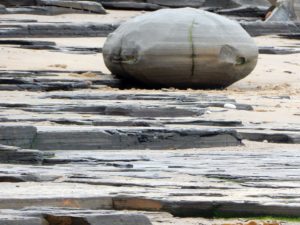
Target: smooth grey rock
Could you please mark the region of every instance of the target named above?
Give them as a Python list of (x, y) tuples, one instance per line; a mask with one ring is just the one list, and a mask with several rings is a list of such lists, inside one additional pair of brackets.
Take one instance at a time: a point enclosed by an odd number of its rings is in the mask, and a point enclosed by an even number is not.
[(256, 64), (258, 55), (258, 50), (254, 42), (248, 34), (235, 22), (218, 15), (200, 10), (188, 8), (182, 9), (164, 9), (137, 17), (124, 23), (113, 33), (109, 36), (104, 45), (103, 50), (104, 61), (106, 65), (114, 75), (128, 79), (133, 79), (150, 86), (187, 87), (216, 88), (221, 88), (226, 87), (248, 75), (254, 68)]

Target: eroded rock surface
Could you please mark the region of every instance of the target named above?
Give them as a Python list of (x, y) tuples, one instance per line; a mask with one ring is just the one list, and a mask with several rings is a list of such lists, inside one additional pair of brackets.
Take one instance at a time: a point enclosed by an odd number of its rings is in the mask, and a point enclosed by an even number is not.
[(3, 163), (11, 163), (30, 164), (41, 164), (47, 154), (44, 154), (44, 153), (37, 150), (30, 150), (22, 149), (18, 147), (4, 145), (0, 145), (0, 162)]
[(43, 225), (47, 224), (52, 225), (59, 225), (64, 224), (75, 225), (92, 225), (107, 224), (122, 225), (126, 224), (135, 225), (151, 225), (151, 223), (147, 217), (141, 214), (127, 213), (113, 211), (85, 210), (80, 210), (64, 208), (28, 208), (20, 210), (1, 210), (0, 223), (8, 225), (20, 223), (24, 225)]
[(71, 1), (65, 0), (61, 1), (55, 0), (37, 0), (15, 1), (8, 1), (4, 0), (0, 2), (0, 3), (7, 7), (0, 12), (4, 14), (33, 14), (50, 15), (54, 15), (72, 13), (86, 13), (105, 14), (106, 12), (100, 3), (96, 1)]
[[(54, 37), (105, 36), (114, 29), (117, 19), (106, 20), (111, 17), (120, 18), (113, 10), (107, 15), (67, 15), (61, 16), (1, 15), (0, 33), (9, 38), (1, 38), (0, 70), (0, 143), (7, 146), (1, 146), (0, 155), (0, 224), (44, 225), (48, 223), (99, 224), (106, 222), (110, 225), (121, 224), (149, 224), (145, 218), (132, 216), (138, 214), (148, 216), (153, 224), (180, 225), (184, 224), (199, 225), (250, 224), (249, 219), (208, 219), (217, 216), (264, 216), (299, 217), (299, 139), (300, 128), (299, 117), (298, 44), (295, 39), (283, 39), (276, 36), (255, 38), (262, 52), (282, 55), (260, 54), (261, 62), (252, 75), (226, 90), (219, 91), (211, 90), (145, 89), (112, 76), (101, 63), (101, 46), (104, 38), (49, 38)], [(221, 11), (247, 21), (247, 29), (259, 35), (273, 32), (286, 34), (293, 30), (291, 37), (297, 37), (295, 22), (280, 22), (285, 28), (279, 30), (279, 24), (255, 22), (266, 7), (261, 1), (238, 1), (243, 3), (217, 10), (207, 6), (208, 10)], [(275, 218), (279, 224), (297, 225), (298, 223)], [(258, 10), (252, 5), (246, 7), (247, 3), (258, 3)], [(236, 16), (241, 12), (249, 13), (247, 17)], [(131, 16), (140, 12), (125, 12)], [(39, 38), (24, 39), (24, 35)], [(225, 5), (227, 1), (214, 1)], [(256, 222), (266, 225), (267, 221)]]

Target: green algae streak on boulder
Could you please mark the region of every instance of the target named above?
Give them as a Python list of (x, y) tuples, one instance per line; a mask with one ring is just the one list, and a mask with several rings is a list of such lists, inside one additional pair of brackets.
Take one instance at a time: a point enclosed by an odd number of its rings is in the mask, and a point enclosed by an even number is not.
[(258, 56), (258, 49), (251, 37), (248, 34), (237, 22), (218, 15), (197, 9), (187, 8), (179, 9), (164, 9), (138, 16), (122, 24), (116, 31), (109, 35), (103, 49), (103, 53), (105, 64), (113, 74), (119, 77), (138, 81), (149, 86), (167, 87), (194, 88), (224, 88), (245, 77), (255, 68)]

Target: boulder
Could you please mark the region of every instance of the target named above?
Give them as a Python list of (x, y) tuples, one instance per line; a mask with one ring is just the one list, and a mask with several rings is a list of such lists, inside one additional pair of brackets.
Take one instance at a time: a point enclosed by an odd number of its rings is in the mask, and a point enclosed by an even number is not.
[(222, 16), (196, 9), (188, 8), (180, 9), (164, 9), (136, 17), (123, 24), (114, 32), (108, 36), (103, 48), (103, 54), (105, 63), (112, 73), (119, 77), (136, 80), (150, 86), (156, 86), (179, 87), (184, 88), (188, 87), (207, 88), (224, 88), (245, 77), (253, 70), (256, 65), (258, 56), (258, 49), (254, 42), (245, 30), (236, 22), (228, 19)]

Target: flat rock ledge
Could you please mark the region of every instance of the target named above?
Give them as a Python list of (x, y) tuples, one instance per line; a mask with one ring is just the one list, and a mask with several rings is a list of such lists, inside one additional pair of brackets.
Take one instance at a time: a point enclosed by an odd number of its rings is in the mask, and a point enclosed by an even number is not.
[[(42, 166), (1, 164), (0, 189), (0, 209), (21, 209), (25, 207), (64, 207), (91, 210), (130, 210), (158, 212), (166, 212), (178, 217), (214, 217), (220, 215), (227, 217), (278, 216), (285, 217), (299, 217), (300, 208), (299, 199), (300, 194), (299, 175), (300, 162), (297, 149), (291, 146), (287, 148), (273, 148), (261, 149), (254, 152), (247, 148), (243, 151), (218, 149), (193, 149), (176, 151), (167, 149), (162, 151), (150, 150), (141, 152), (140, 150), (106, 151), (54, 151), (55, 157)], [(3, 216), (6, 210), (0, 210)]]
[[(111, 24), (106, 23), (92, 22), (71, 23), (66, 22), (66, 23), (55, 24), (51, 23), (33, 23), (19, 24), (18, 26), (8, 25), (3, 28), (0, 28), (0, 37), (3, 38), (30, 37), (97, 37), (106, 37), (116, 29), (121, 24), (117, 23)], [(248, 21), (241, 21), (240, 23), (245, 30), (252, 36), (261, 36), (273, 34), (282, 34), (286, 35), (291, 34), (300, 33), (300, 23), (292, 21), (293, 22), (276, 22)]]
[[(125, 224), (142, 225), (150, 225), (151, 223), (145, 215), (141, 214), (128, 213), (124, 213), (120, 210), (131, 210), (145, 212), (166, 212), (172, 214), (173, 216), (182, 218), (187, 217), (194, 217), (213, 218), (221, 215), (225, 218), (236, 217), (258, 217), (263, 216), (286, 217), (299, 217), (300, 206), (290, 205), (292, 206), (271, 204), (267, 205), (253, 202), (215, 201), (173, 201), (141, 198), (137, 197), (112, 197), (112, 208), (103, 210), (96, 208), (89, 209), (83, 207), (87, 203), (92, 202), (91, 198), (87, 202), (83, 199), (74, 198), (56, 199), (43, 199), (32, 201), (29, 199), (20, 200), (17, 202), (13, 200), (12, 201), (29, 208), (2, 209), (1, 210), (0, 224), (10, 225), (11, 224), (16, 224), (16, 221), (22, 221), (22, 225), (32, 224), (44, 225), (46, 221), (50, 225), (65, 224), (61, 221), (73, 221), (67, 224), (91, 225), (106, 224), (121, 225)], [(101, 198), (95, 197), (94, 201), (101, 201)], [(0, 208), (4, 202), (0, 200)], [(26, 223), (28, 220), (36, 223)], [(44, 202), (39, 206), (38, 202)], [(100, 202), (97, 207), (101, 206)], [(62, 207), (65, 203), (66, 207)], [(70, 205), (70, 203), (75, 205)], [(103, 222), (98, 222), (102, 220)]]
[(33, 126), (18, 126), (9, 125), (5, 126), (0, 126), (0, 143), (3, 144), (17, 146), (25, 148), (44, 150), (82, 150), (86, 149), (93, 150), (107, 149), (107, 150), (130, 149), (173, 149), (196, 148), (230, 146), (236, 146), (242, 144), (239, 136), (235, 130), (229, 129), (194, 128), (160, 128), (136, 127), (132, 128), (126, 127), (83, 127), (71, 127), (67, 126), (51, 127), (41, 127), (37, 128)]
[(211, 218), (222, 215), (222, 217), (253, 217), (266, 216), (299, 217), (300, 206), (293, 206), (271, 204), (267, 205), (262, 204), (253, 202), (216, 201), (215, 202), (211, 201), (177, 201), (159, 200), (147, 199), (132, 197), (118, 197), (113, 199), (114, 203), (115, 209), (122, 210), (131, 210), (154, 211), (162, 211), (170, 213), (174, 216), (179, 217), (198, 217)]
[(33, 126), (21, 126), (23, 125), (17, 126), (13, 126), (7, 125), (9, 126), (0, 126), (0, 144), (12, 146), (16, 146), (21, 148), (30, 149), (32, 148), (32, 142), (37, 134), (37, 128)]
[(139, 214), (121, 212), (104, 210), (84, 210), (63, 208), (26, 208), (28, 209), (16, 210), (1, 210), (0, 224), (11, 225), (15, 224), (30, 225), (61, 225), (65, 224), (72, 225), (95, 225), (104, 224), (122, 225), (126, 224), (135, 225), (151, 225), (150, 221), (145, 215)]
[(18, 147), (3, 145), (0, 144), (0, 163), (8, 163), (27, 164), (41, 164), (46, 156), (50, 156), (38, 150), (32, 150), (22, 149)]

